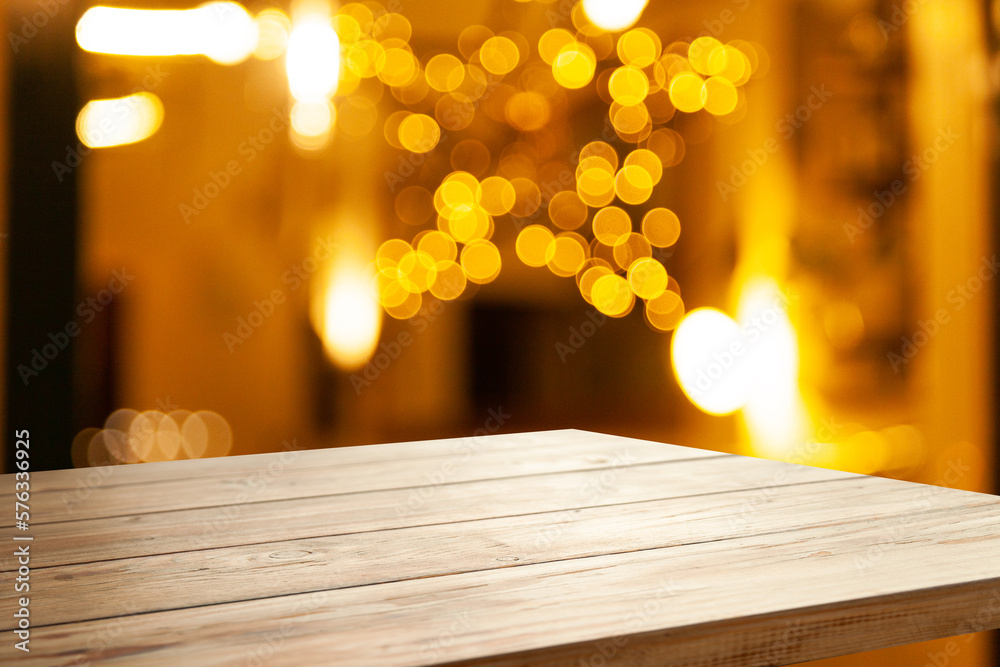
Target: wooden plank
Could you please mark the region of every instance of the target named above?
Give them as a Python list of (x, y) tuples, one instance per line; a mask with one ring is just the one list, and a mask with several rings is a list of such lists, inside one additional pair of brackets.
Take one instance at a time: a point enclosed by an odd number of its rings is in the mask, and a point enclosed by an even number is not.
[[(69, 491), (96, 486), (111, 486), (129, 484), (159, 484), (172, 481), (222, 476), (251, 475), (266, 469), (277, 457), (286, 471), (398, 460), (435, 458), (450, 458), (468, 451), (476, 452), (486, 448), (496, 451), (535, 451), (539, 448), (572, 447), (596, 442), (628, 444), (641, 441), (621, 437), (571, 429), (494, 435), (319, 449), (301, 449), (294, 437), (281, 442), (278, 452), (261, 454), (127, 465), (47, 471), (33, 475), (33, 492)], [(692, 448), (661, 444), (662, 448), (676, 451), (680, 457), (692, 455)], [(8, 474), (0, 477), (0, 493), (7, 495), (13, 493)]]
[[(421, 457), (398, 460), (368, 461), (323, 467), (286, 468), (281, 454), (268, 455), (258, 461), (263, 465), (252, 472), (230, 475), (174, 479), (155, 484), (97, 485), (80, 494), (63, 491), (32, 492), (32, 526), (70, 519), (75, 520), (238, 504), (243, 496), (262, 501), (421, 486), (431, 483), (450, 483), (567, 471), (615, 467), (622, 459), (636, 464), (733, 455), (626, 439), (609, 441), (602, 437), (551, 447), (540, 445), (526, 449), (494, 448), (492, 439), (482, 438), (475, 449), (461, 449), (444, 457)], [(335, 449), (325, 452), (332, 462), (340, 460), (342, 450)], [(13, 514), (0, 517), (0, 527), (13, 526)], [(31, 477), (44, 480), (48, 473), (37, 473)], [(8, 483), (13, 489), (13, 475), (8, 475)]]
[[(804, 632), (784, 646), (781, 659), (758, 664), (782, 664), (828, 656), (832, 641), (815, 638), (837, 634), (836, 652), (846, 653), (951, 633), (985, 609), (993, 615), (980, 617), (986, 628), (1000, 627), (1000, 604), (993, 614), (990, 601), (1000, 601), (1000, 536), (996, 529), (997, 508), (992, 503), (946, 512), (929, 512), (911, 523), (905, 540), (887, 538), (900, 521), (893, 517), (735, 539), (412, 580), (40, 628), (33, 632), (32, 652), (18, 662), (24, 665), (51, 664), (71, 658), (84, 646), (83, 658), (109, 665), (228, 665), (266, 653), (268, 665), (337, 664), (393, 667), (464, 660), (483, 665), (524, 663), (489, 657), (542, 650), (548, 664), (574, 664), (583, 644), (619, 636), (635, 638), (637, 664), (647, 664), (640, 651), (652, 641), (686, 656), (680, 664), (730, 666), (753, 664), (753, 650), (776, 642), (794, 620)], [(880, 554), (865, 568), (856, 563), (874, 549)], [(12, 645), (0, 646), (0, 656), (12, 657)]]
[[(351, 494), (338, 494), (277, 501), (260, 501), (252, 495), (244, 505), (233, 502), (228, 506), (32, 525), (32, 534), (47, 545), (33, 557), (33, 566), (39, 567), (295, 539), (537, 513), (749, 489), (762, 489), (763, 497), (779, 485), (836, 479), (858, 479), (862, 476), (842, 472), (728, 455), (641, 465), (622, 459), (620, 466), (587, 471), (565, 472)], [(2, 570), (16, 569), (17, 563), (3, 553)], [(16, 532), (11, 528), (0, 529), (0, 540), (8, 540)], [(127, 504), (131, 496), (122, 495), (117, 502)]]
[[(910, 524), (926, 521), (928, 513), (985, 505), (1000, 509), (1000, 501), (974, 494), (946, 493), (928, 497), (924, 487), (871, 478), (843, 479), (784, 488), (765, 503), (758, 489), (550, 513), (460, 522), (182, 553), (34, 569), (32, 574), (34, 627), (140, 613), (224, 603), (353, 586), (492, 569), (705, 542), (723, 542), (766, 532), (786, 533), (810, 527), (842, 526), (892, 516), (894, 529), (904, 538)], [(12, 607), (14, 593), (0, 590), (0, 608), (9, 600)]]

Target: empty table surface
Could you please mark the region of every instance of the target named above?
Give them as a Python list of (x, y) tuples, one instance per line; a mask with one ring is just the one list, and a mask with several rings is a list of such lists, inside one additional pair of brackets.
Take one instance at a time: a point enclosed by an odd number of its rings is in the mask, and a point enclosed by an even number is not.
[[(16, 545), (30, 544), (30, 654), (13, 648), (14, 616), (4, 612), (0, 660), (26, 665), (358, 665), (366, 667), (442, 664), (495, 665), (778, 665), (1000, 627), (1000, 497), (579, 431), (568, 430), (61, 471), (31, 474), (31, 542), (14, 542), (13, 511), (0, 517), (4, 539), (2, 609), (15, 609)], [(6, 475), (0, 490), (13, 508), (14, 476)]]

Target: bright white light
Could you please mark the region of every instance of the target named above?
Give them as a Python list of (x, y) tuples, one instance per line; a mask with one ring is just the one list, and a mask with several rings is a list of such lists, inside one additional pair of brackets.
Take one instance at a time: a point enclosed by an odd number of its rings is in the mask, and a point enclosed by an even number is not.
[(583, 8), (587, 17), (595, 26), (610, 32), (617, 32), (627, 29), (637, 21), (648, 3), (648, 0), (583, 0)]
[(327, 19), (320, 14), (308, 14), (301, 17), (295, 17), (286, 52), (286, 69), (291, 93), (298, 101), (313, 102), (324, 101), (335, 93), (338, 85), (340, 64), (340, 51), (339, 38)]
[(161, 125), (163, 117), (163, 105), (158, 97), (149, 92), (142, 92), (125, 97), (90, 101), (86, 104), (78, 115), (76, 124), (77, 136), (83, 144), (92, 148), (116, 146), (138, 142), (154, 134)]
[(797, 335), (787, 312), (787, 302), (776, 284), (769, 280), (757, 280), (744, 287), (739, 301), (738, 317), (744, 328), (760, 332), (759, 339), (754, 347), (754, 387), (744, 408), (743, 413), (752, 444), (759, 455), (778, 457), (786, 456), (803, 442), (806, 435), (806, 412), (799, 388), (799, 356)]
[(372, 272), (362, 264), (353, 262), (343, 264), (333, 269), (323, 295), (322, 320), (320, 335), (325, 349), (333, 362), (344, 370), (352, 370), (363, 366), (372, 355), (378, 342), (381, 327), (382, 311), (372, 291)]
[(707, 413), (719, 415), (731, 413), (743, 406), (748, 401), (753, 379), (752, 353), (737, 322), (721, 311), (710, 308), (698, 308), (687, 313), (674, 332), (671, 347), (672, 366), (682, 389), (693, 403)]
[(742, 408), (755, 441), (788, 443), (800, 436), (802, 427), (801, 400), (798, 387), (798, 347), (796, 335), (787, 312), (787, 302), (773, 281), (761, 280), (746, 285), (741, 294), (737, 321), (720, 311), (708, 308), (696, 309), (687, 314), (678, 326), (672, 340), (671, 357), (673, 368), (683, 391), (700, 409), (711, 414), (727, 414)]
[(257, 25), (244, 7), (234, 2), (211, 2), (193, 9), (181, 10), (151, 10), (96, 6), (84, 13), (76, 27), (77, 43), (86, 51), (119, 55), (146, 56), (205, 55), (222, 64), (232, 64), (242, 61), (253, 52), (257, 41)]

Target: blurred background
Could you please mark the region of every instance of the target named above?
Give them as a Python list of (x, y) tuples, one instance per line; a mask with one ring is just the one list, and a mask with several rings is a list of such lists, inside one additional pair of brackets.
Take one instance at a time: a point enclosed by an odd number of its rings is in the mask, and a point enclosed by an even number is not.
[[(316, 1), (191, 4), (135, 0), (107, 9), (79, 0), (7, 0), (0, 24), (0, 220), (4, 430), (30, 429), (34, 470), (573, 427), (995, 494), (995, 250), (1000, 3), (953, 0), (718, 0), (713, 2), (388, 0), (346, 4)], [(979, 633), (950, 655), (943, 640), (825, 662), (840, 665), (996, 665), (997, 642)]]

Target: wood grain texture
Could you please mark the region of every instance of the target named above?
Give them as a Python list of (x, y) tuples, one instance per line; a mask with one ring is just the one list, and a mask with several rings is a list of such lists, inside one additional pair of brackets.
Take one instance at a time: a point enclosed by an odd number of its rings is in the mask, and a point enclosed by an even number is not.
[[(260, 494), (235, 503), (231, 493), (276, 460), (279, 454), (196, 462), (131, 466), (114, 471), (113, 480), (69, 507), (50, 501), (44, 522), (32, 527), (32, 652), (16, 656), (10, 643), (0, 646), (0, 660), (15, 657), (24, 665), (433, 665), (779, 665), (1000, 627), (1000, 497), (573, 431), (482, 438), (477, 449), (456, 462), (455, 440), (308, 452), (273, 476)], [(87, 471), (35, 474), (42, 496), (66, 493)], [(13, 604), (11, 591), (0, 590), (3, 609)], [(145, 501), (133, 502), (137, 487), (150, 489)]]

